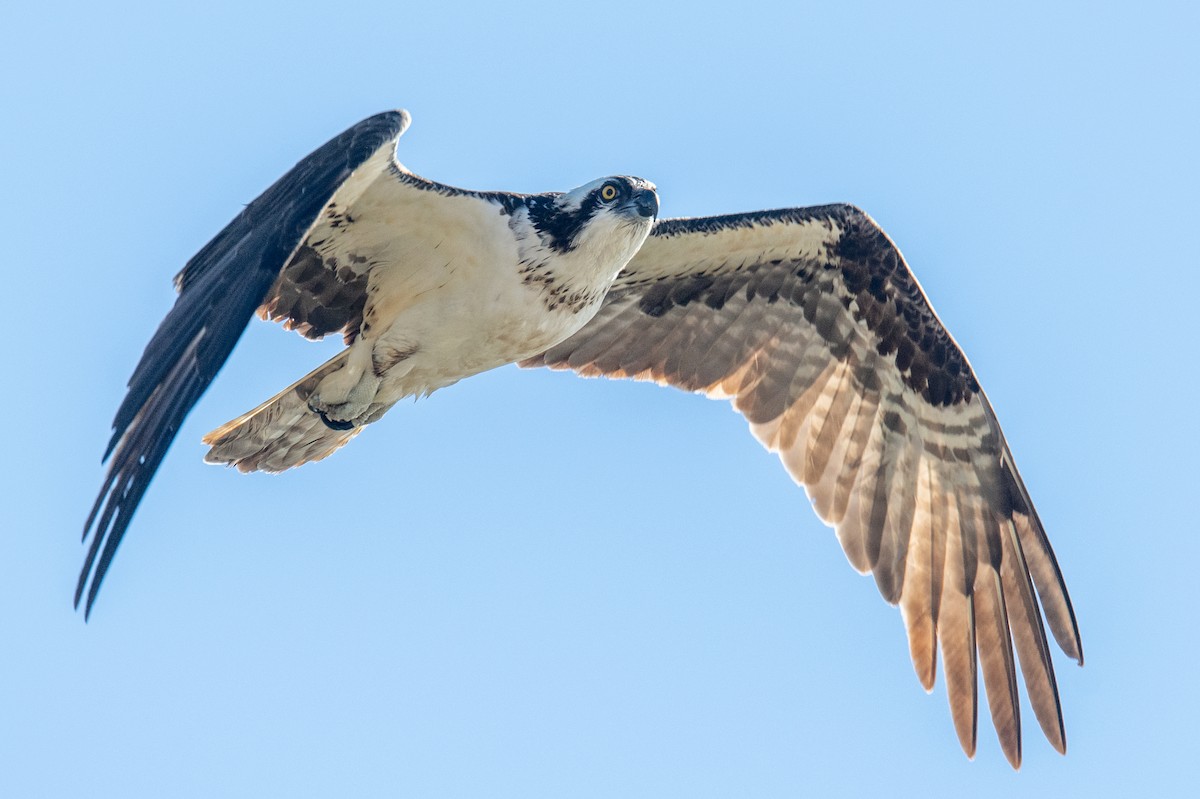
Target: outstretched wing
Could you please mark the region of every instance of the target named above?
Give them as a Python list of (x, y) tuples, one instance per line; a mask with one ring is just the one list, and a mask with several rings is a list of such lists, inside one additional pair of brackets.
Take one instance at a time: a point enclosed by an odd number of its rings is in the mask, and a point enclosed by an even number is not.
[(384, 170), (397, 169), (392, 157), (397, 139), (410, 123), (405, 111), (378, 114), (360, 122), (311, 153), (250, 204), (190, 260), (176, 278), (179, 297), (149, 343), (128, 384), (128, 391), (113, 421), (113, 433), (104, 456), (113, 460), (84, 528), (84, 540), (93, 535), (74, 598), (77, 608), (87, 587), (86, 613), (90, 613), (97, 591), (142, 496), (183, 421), (229, 355), (256, 309), (313, 338), (340, 330), (354, 336), (364, 304), (366, 273), (360, 264), (323, 261), (313, 247), (326, 235), (313, 233), (327, 227), (331, 234), (347, 221), (338, 209), (348, 207)]
[(991, 713), (1007, 758), (1016, 766), (1022, 757), (1014, 643), (1036, 718), (1056, 750), (1066, 751), (1061, 709), (1039, 603), (1062, 650), (1082, 663), (1082, 650), (1073, 610), (1056, 561), (993, 412), (965, 358), (941, 324), (896, 247), (867, 215), (852, 206), (835, 205), (707, 218), (663, 220), (615, 283), (598, 315), (574, 336), (521, 365), (572, 369), (580, 373), (647, 380), (727, 399), (750, 421), (752, 432), (806, 489), (820, 518), (835, 528), (849, 561), (861, 572), (871, 571), (885, 600), (901, 607), (916, 673), (928, 691), (934, 683), (939, 639), (952, 714), (963, 749), (974, 754), (977, 716), (977, 657), (982, 666)]

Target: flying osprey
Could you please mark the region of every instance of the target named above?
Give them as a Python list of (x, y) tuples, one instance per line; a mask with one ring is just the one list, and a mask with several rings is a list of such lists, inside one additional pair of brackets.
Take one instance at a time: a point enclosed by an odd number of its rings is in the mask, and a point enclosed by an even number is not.
[(977, 723), (977, 660), (981, 664), (992, 717), (1008, 761), (1019, 766), (1021, 747), (1015, 648), (1033, 709), (1051, 745), (1065, 752), (1062, 715), (1042, 613), (1065, 654), (1083, 663), (1078, 627), (1058, 564), (988, 401), (968, 364), (887, 235), (859, 208), (839, 205), (658, 221), (655, 185), (636, 177), (609, 177), (563, 193), (529, 194), (465, 191), (418, 177), (395, 160), (396, 144), (411, 119), (401, 110), (365, 119), (309, 155), (250, 204), (187, 263), (175, 280), (180, 296), (152, 338), (131, 378), (105, 456), (113, 459), (83, 533), (92, 537), (74, 598), (88, 612), (134, 512), (180, 425), (229, 355), (254, 312), (312, 339), (341, 332), (347, 349), (262, 405), (206, 435), (209, 462), (275, 472), (328, 456), (404, 397), (424, 395), (506, 362), (645, 380), (732, 400), (758, 438), (805, 488), (819, 517), (834, 528), (853, 567), (873, 574), (884, 599), (901, 607), (917, 677), (931, 691), (939, 640), (953, 720), (964, 751), (974, 755)]

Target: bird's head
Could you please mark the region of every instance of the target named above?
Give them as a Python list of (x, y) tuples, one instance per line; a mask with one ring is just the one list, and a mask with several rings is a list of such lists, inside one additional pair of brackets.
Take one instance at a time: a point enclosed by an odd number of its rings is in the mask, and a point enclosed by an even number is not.
[(654, 223), (659, 206), (656, 188), (653, 183), (637, 177), (613, 176), (596, 180), (561, 194), (541, 195), (530, 200), (529, 219), (545, 245), (560, 253), (583, 252), (605, 261), (620, 261), (621, 265), (628, 261), (642, 244)]

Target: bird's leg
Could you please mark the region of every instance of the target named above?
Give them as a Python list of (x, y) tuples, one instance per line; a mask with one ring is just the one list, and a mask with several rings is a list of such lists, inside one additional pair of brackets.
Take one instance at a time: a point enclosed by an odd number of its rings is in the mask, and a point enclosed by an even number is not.
[(322, 379), (307, 400), (310, 410), (319, 414), (326, 425), (334, 429), (348, 429), (365, 423), (367, 414), (378, 390), (381, 381), (372, 368), (372, 354), (373, 343), (361, 336), (351, 347), (345, 366)]

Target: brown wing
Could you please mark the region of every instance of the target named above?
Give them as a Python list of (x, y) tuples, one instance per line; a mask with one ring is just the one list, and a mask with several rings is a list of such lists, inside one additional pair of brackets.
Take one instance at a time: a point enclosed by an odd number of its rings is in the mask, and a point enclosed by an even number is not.
[(928, 691), (934, 683), (939, 638), (952, 714), (963, 749), (973, 756), (976, 741), (977, 661), (982, 667), (991, 713), (1006, 755), (1015, 767), (1022, 757), (1014, 643), (1036, 718), (1055, 749), (1066, 751), (1061, 709), (1041, 612), (1065, 652), (1082, 663), (1082, 650), (1075, 618), (1059, 568), (989, 404), (964, 356), (937, 318), (897, 249), (868, 216), (852, 206), (837, 205), (698, 219), (663, 220), (619, 278), (596, 317), (573, 337), (521, 365), (572, 369), (584, 375), (638, 378), (732, 400), (760, 441), (780, 457), (793, 478), (805, 487), (820, 518), (834, 527), (851, 564), (861, 572), (871, 571), (885, 600), (902, 608), (915, 670)]

